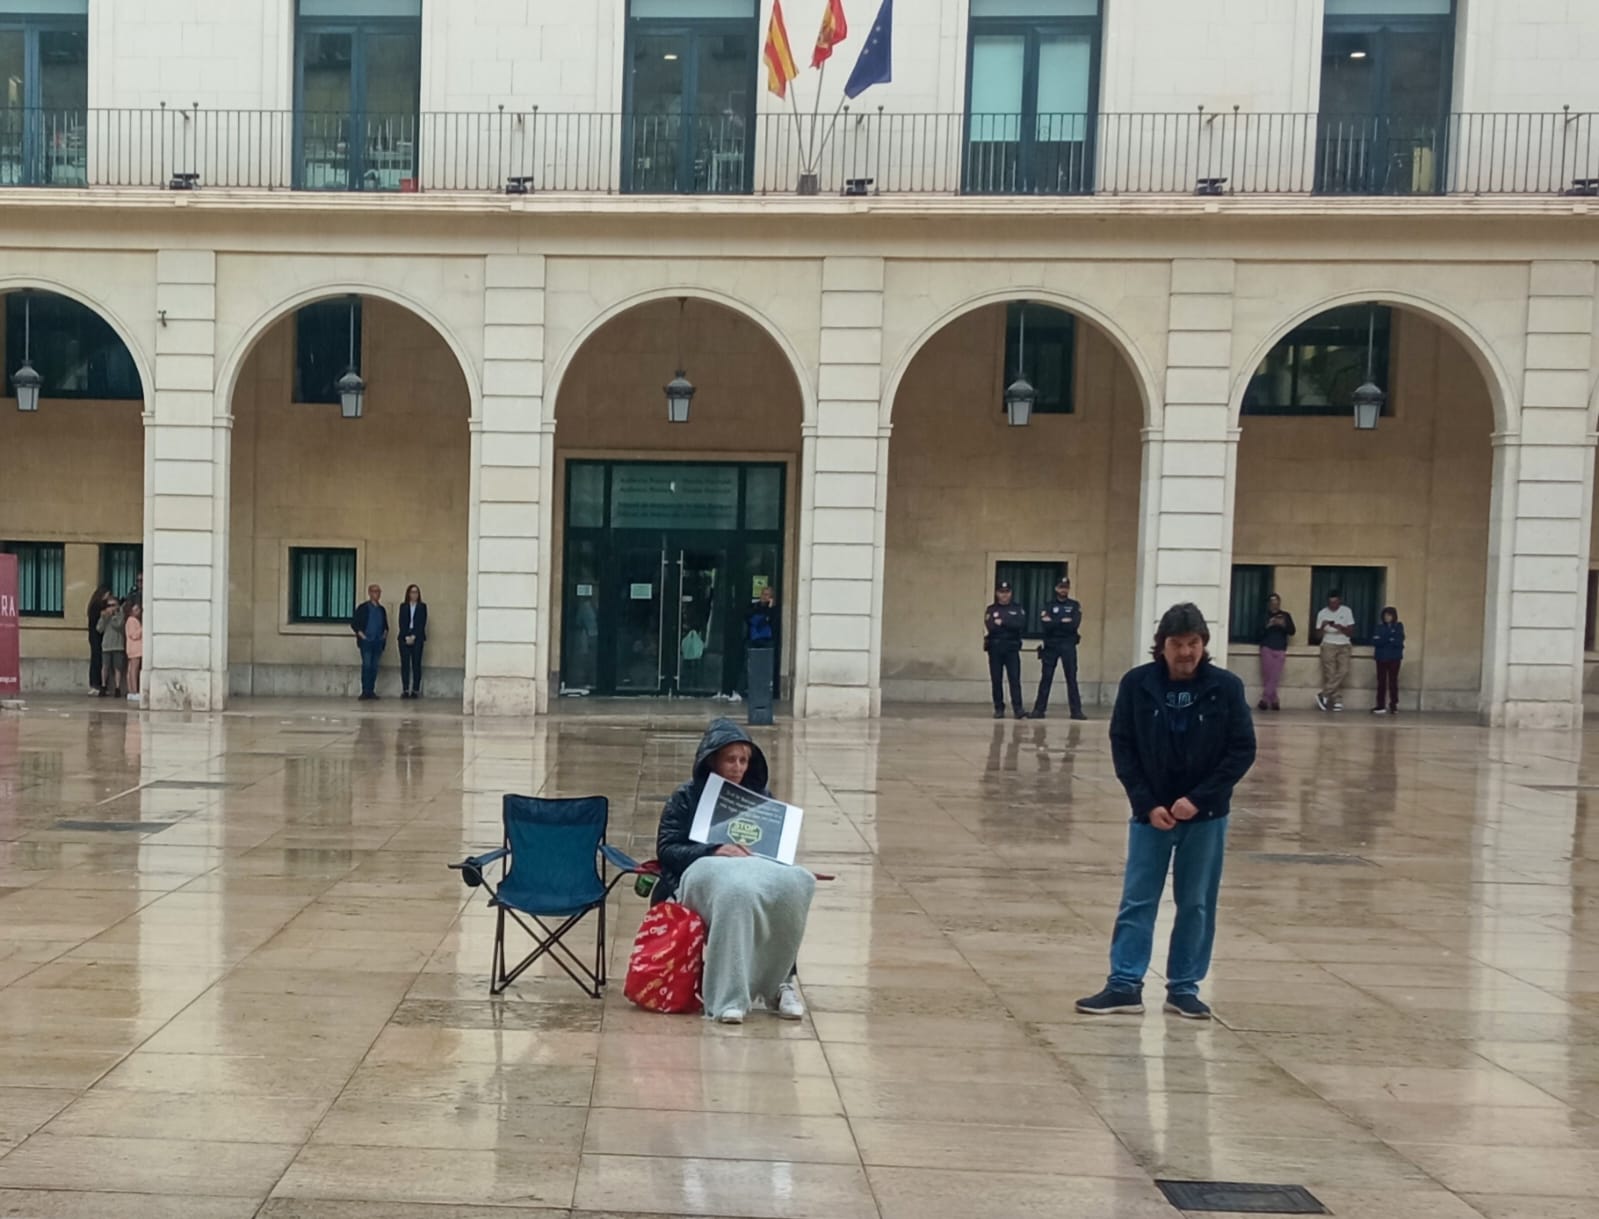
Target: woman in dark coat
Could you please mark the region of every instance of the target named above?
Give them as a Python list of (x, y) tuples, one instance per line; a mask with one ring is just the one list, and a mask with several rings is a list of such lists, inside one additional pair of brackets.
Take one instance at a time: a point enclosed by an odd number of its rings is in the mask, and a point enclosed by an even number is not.
[(99, 629), (102, 611), (111, 593), (108, 585), (101, 585), (92, 594), (86, 608), (86, 622), (90, 651), (89, 669), (90, 673), (89, 694), (98, 695), (104, 692), (104, 659), (102, 646), (103, 642)]
[(755, 1001), (762, 1000), (783, 1019), (802, 1019), (805, 1010), (795, 985), (793, 969), (815, 885), (815, 877), (804, 869), (752, 854), (747, 848), (732, 844), (712, 845), (695, 841), (690, 836), (695, 811), (710, 774), (766, 795), (769, 768), (762, 752), (739, 726), (724, 718), (710, 723), (696, 753), (692, 777), (666, 801), (658, 831), (657, 854), (663, 870), (652, 900), (674, 898), (700, 915), (708, 925), (702, 992), (706, 1016), (727, 1023), (741, 1023)]
[(398, 611), (397, 633), (402, 675), (402, 698), (419, 698), (421, 694), (421, 681), (424, 647), (427, 636), (428, 611), (418, 585), (412, 584), (407, 587), (405, 598)]

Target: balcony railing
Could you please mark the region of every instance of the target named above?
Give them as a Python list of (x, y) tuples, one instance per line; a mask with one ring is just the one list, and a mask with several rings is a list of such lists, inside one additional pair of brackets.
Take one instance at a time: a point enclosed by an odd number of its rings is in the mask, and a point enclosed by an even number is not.
[(1454, 195), (1599, 194), (1599, 115), (1584, 112), (1353, 116), (1298, 113), (932, 114), (844, 111), (833, 124), (784, 114), (654, 115), (544, 112), (341, 114), (189, 109), (50, 111), (0, 108), (0, 186), (284, 189), (614, 194), (901, 194), (1025, 196), (1189, 194)]

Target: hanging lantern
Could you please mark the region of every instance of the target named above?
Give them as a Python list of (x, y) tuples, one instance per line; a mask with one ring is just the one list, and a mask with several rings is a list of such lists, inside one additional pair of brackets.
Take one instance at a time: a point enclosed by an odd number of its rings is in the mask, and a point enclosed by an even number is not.
[(1375, 306), (1370, 311), (1368, 322), (1367, 378), (1354, 392), (1352, 398), (1355, 429), (1360, 430), (1375, 430), (1386, 399), (1385, 393), (1374, 381), (1374, 350)]
[(1030, 424), (1031, 415), (1037, 398), (1037, 391), (1025, 376), (1025, 301), (1019, 308), (1018, 374), (1004, 391), (1004, 403), (1009, 425), (1015, 427), (1024, 427)]
[(23, 412), (34, 412), (38, 411), (43, 379), (31, 363), (31, 294), (25, 293), (25, 340), (23, 361), (11, 378), (16, 393), (17, 409)]
[(356, 369), (356, 313), (358, 298), (352, 298), (350, 303), (349, 326), (349, 358), (347, 370), (334, 385), (339, 396), (342, 417), (348, 419), (362, 418), (366, 384)]
[(689, 422), (691, 403), (697, 388), (687, 379), (682, 357), (682, 338), (684, 314), (686, 309), (686, 298), (680, 297), (677, 330), (677, 364), (674, 377), (664, 388), (667, 404), (669, 422), (675, 424)]

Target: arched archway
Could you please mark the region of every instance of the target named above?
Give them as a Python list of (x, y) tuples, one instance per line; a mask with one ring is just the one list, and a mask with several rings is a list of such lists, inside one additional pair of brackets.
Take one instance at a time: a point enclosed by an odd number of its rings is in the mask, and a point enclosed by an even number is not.
[[(123, 318), (88, 294), (45, 276), (0, 278), (4, 304), (4, 398), (0, 400), (0, 547), (17, 555), (20, 576), (22, 677), (24, 689), (65, 692), (98, 686), (85, 636), (91, 593), (104, 584), (120, 598), (142, 598), (146, 510), (145, 417), (153, 391), (148, 357)], [(26, 412), (12, 380), (24, 360), (40, 376), (37, 409)], [(121, 679), (118, 692), (126, 694), (130, 686)]]
[[(799, 506), (803, 424), (814, 415), (814, 395), (791, 343), (756, 311), (717, 292), (687, 287), (654, 290), (615, 303), (584, 326), (556, 363), (545, 400), (546, 420), (555, 422), (553, 493), (544, 498), (550, 548), (542, 600), (550, 608), (554, 691), (564, 694), (722, 696), (745, 689), (746, 616), (761, 587), (773, 587), (779, 609), (774, 644), (783, 695), (791, 689), (798, 619)], [(664, 388), (680, 368), (695, 388), (686, 423), (669, 420)]]
[[(978, 627), (998, 577), (1009, 578), (1027, 611), (1033, 636), (1060, 570), (1067, 570), (1084, 615), (1078, 659), (1083, 699), (1091, 707), (1110, 695), (1131, 651), (1139, 551), (1141, 428), (1160, 413), (1157, 383), (1128, 339), (1097, 313), (1062, 307), (1060, 296), (1020, 289), (981, 297), (951, 312), (891, 371), (883, 410), (894, 423), (888, 465), (881, 677), (884, 701), (987, 702), (991, 690)], [(1003, 392), (1025, 362), (1026, 376), (1042, 394), (1026, 428), (1008, 425)], [(1029, 707), (1039, 675), (1030, 638), (1024, 649), (1023, 686)], [(1067, 711), (1067, 695), (1057, 677), (1049, 706), (1058, 714)]]
[[(468, 546), (471, 474), (471, 419), (478, 399), (477, 376), (456, 338), (425, 310), (389, 291), (342, 286), (308, 289), (268, 309), (247, 328), (218, 371), (218, 411), (233, 416), (229, 479), (227, 656), (231, 695), (354, 695), (360, 688), (360, 668), (349, 617), (372, 583), (381, 587), (392, 631), (376, 688), (381, 695), (402, 693), (398, 608), (408, 584), (418, 583), (430, 609), (423, 655), (423, 695), (461, 699), (468, 635)], [(345, 417), (336, 383), (348, 366), (353, 334), (357, 370), (365, 385), (360, 417)]]
[[(1365, 714), (1377, 700), (1372, 634), (1383, 606), (1394, 605), (1407, 630), (1398, 701), (1399, 710), (1475, 711), (1485, 679), (1490, 515), (1495, 473), (1493, 435), (1513, 420), (1512, 403), (1497, 356), (1459, 315), (1402, 292), (1336, 295), (1302, 308), (1252, 348), (1236, 376), (1231, 410), (1240, 427), (1234, 497), (1227, 643), (1237, 654), (1231, 662), (1257, 698), (1286, 707), (1317, 708), (1316, 694), (1339, 683), (1326, 674), (1315, 622), (1331, 591), (1337, 590), (1354, 617), (1354, 643), (1347, 652), (1328, 651), (1328, 665), (1350, 664), (1344, 693), (1328, 700)], [(1286, 642), (1283, 677), (1274, 701), (1254, 658), (1261, 644), (1283, 642), (1267, 632), (1266, 596), (1276, 592), (1296, 631)], [(1369, 375), (1387, 396), (1374, 431), (1354, 428), (1353, 394)]]

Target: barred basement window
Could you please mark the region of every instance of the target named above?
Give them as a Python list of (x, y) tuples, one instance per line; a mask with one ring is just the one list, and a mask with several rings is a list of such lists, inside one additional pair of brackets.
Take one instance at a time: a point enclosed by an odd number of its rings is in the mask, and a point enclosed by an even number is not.
[(1312, 567), (1311, 600), (1308, 622), (1314, 624), (1317, 612), (1326, 607), (1329, 592), (1335, 589), (1341, 592), (1342, 602), (1349, 607), (1355, 620), (1355, 634), (1352, 642), (1356, 644), (1370, 644), (1372, 632), (1384, 605), (1386, 569), (1378, 567)]
[(64, 545), (59, 543), (0, 542), (0, 553), (15, 555), (18, 561), (19, 616), (26, 617), (64, 618)]
[(1259, 644), (1263, 634), (1267, 615), (1267, 600), (1271, 594), (1275, 578), (1275, 569), (1272, 565), (1236, 564), (1232, 567), (1229, 612), (1229, 643)]
[(142, 544), (108, 543), (101, 546), (101, 582), (121, 598), (135, 591), (138, 576), (142, 569)]
[(995, 566), (995, 584), (1009, 582), (1013, 591), (1013, 603), (1027, 609), (1027, 628), (1023, 638), (1042, 639), (1042, 629), (1038, 617), (1053, 598), (1055, 581), (1068, 573), (1068, 564), (1064, 561), (1031, 562), (1001, 561)]
[(310, 548), (290, 548), (291, 581), (289, 599), (289, 622), (296, 624), (319, 624), (348, 623), (356, 607), (356, 551), (352, 549)]

